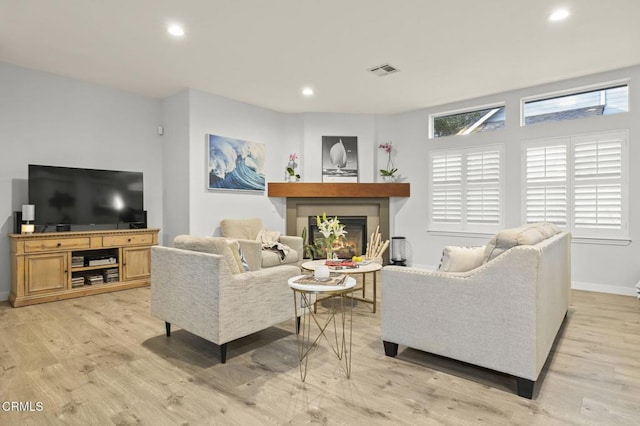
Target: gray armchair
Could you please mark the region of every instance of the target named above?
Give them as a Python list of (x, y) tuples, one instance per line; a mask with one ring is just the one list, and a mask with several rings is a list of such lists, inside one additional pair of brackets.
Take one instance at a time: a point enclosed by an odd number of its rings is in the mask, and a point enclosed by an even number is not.
[(294, 264), (299, 266), (302, 262), (303, 258), (303, 242), (301, 237), (295, 236), (280, 235), (278, 241), (291, 249), (284, 259), (280, 259), (279, 254), (274, 251), (266, 250), (262, 250), (262, 246), (261, 242), (257, 240), (260, 231), (264, 229), (261, 219), (257, 218), (252, 218), (248, 219), (225, 219), (221, 221), (221, 232), (224, 237), (237, 240), (240, 244), (250, 268), (252, 270), (271, 267), (283, 264)]
[[(301, 272), (296, 265), (281, 265), (276, 267), (244, 272), (237, 256), (237, 245), (233, 246), (224, 238), (184, 236), (177, 236), (174, 242), (175, 247), (153, 246), (151, 253), (151, 314), (165, 321), (167, 338), (171, 335), (171, 324), (219, 345), (221, 362), (226, 363), (227, 343), (295, 317), (291, 291), (286, 281)], [(230, 247), (236, 247), (235, 254)]]

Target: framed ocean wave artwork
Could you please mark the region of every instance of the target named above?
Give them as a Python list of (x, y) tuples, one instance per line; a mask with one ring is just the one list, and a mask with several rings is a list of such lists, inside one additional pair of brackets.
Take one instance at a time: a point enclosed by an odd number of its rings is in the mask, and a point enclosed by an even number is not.
[(353, 136), (322, 136), (322, 182), (358, 182), (358, 162), (357, 137)]
[(208, 134), (207, 136), (208, 162), (207, 175), (208, 189), (260, 191), (265, 191), (265, 144)]

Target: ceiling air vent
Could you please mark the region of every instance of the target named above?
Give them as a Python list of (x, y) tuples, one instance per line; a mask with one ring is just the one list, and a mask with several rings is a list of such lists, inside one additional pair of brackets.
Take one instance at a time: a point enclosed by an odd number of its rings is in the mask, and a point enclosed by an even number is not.
[(381, 77), (399, 71), (398, 69), (388, 64), (382, 64), (384, 65), (377, 66), (369, 69), (368, 71), (376, 75)]

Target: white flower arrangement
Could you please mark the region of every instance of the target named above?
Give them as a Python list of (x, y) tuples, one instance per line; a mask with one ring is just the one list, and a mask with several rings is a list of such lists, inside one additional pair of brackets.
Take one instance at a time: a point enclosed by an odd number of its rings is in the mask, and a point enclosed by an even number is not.
[(346, 235), (345, 225), (340, 222), (337, 216), (329, 218), (327, 216), (325, 211), (322, 216), (316, 216), (317, 227), (324, 238), (324, 245), (327, 252), (327, 259), (333, 258), (333, 246), (336, 240)]

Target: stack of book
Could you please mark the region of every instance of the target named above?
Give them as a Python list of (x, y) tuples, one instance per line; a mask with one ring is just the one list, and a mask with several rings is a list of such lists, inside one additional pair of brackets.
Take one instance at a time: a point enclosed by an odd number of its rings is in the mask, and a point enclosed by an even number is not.
[(349, 260), (327, 260), (324, 264), (333, 270), (349, 269), (358, 268), (358, 264), (356, 262)]
[(83, 267), (84, 265), (84, 257), (82, 256), (72, 256), (72, 267), (76, 268), (77, 267)]
[(72, 288), (80, 287), (84, 285), (85, 279), (85, 277), (83, 276), (79, 276), (75, 277), (72, 277), (71, 284), (72, 284)]
[(108, 283), (115, 282), (119, 281), (119, 273), (117, 268), (110, 268), (112, 269), (108, 269), (103, 272), (103, 279), (105, 283)]
[(103, 280), (103, 276), (101, 275), (87, 275), (85, 278), (85, 283), (89, 285), (98, 284), (100, 284), (104, 282)]

